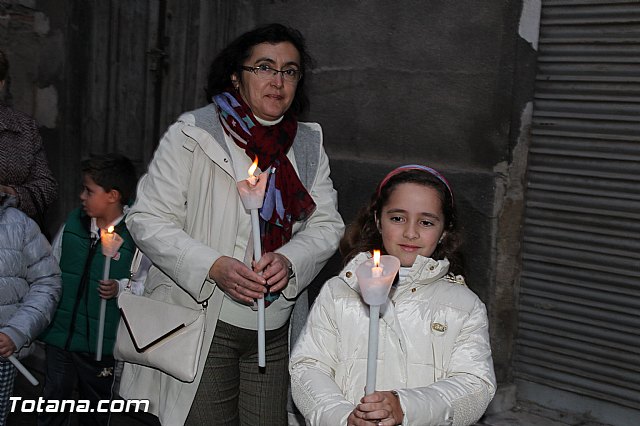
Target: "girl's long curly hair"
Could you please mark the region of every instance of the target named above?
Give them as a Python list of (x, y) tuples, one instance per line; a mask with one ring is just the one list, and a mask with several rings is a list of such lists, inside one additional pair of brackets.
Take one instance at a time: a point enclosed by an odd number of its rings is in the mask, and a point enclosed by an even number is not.
[(444, 230), (445, 234), (443, 239), (437, 246), (431, 257), (436, 260), (447, 258), (450, 262), (450, 273), (464, 275), (463, 259), (459, 250), (462, 242), (457, 220), (457, 213), (452, 193), (447, 185), (437, 176), (427, 171), (419, 169), (408, 169), (399, 172), (384, 180), (378, 185), (376, 192), (372, 195), (369, 205), (360, 210), (355, 220), (348, 226), (344, 235), (340, 242), (340, 251), (346, 264), (359, 253), (376, 249), (380, 249), (385, 252), (381, 234), (377, 228), (376, 218), (381, 216), (382, 209), (387, 203), (391, 194), (400, 184), (413, 183), (436, 189), (441, 202), (445, 223)]

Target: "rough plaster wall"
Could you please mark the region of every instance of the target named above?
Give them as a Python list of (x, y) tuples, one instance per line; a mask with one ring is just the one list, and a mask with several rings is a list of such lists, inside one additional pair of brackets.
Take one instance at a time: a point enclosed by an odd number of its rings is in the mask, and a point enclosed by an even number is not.
[[(537, 50), (541, 5), (539, 0), (524, 0), (518, 30), (519, 35), (515, 76), (516, 82), (513, 97), (513, 118), (510, 155), (509, 160), (496, 164), (494, 171), (497, 173), (495, 201), (496, 230), (495, 248), (496, 254), (494, 291), (489, 306), (492, 340), (494, 347), (494, 363), (499, 383), (509, 383), (513, 381), (512, 365), (518, 319), (517, 304), (521, 266), (521, 243), (526, 187), (526, 173), (531, 124), (533, 109), (533, 92), (535, 76), (535, 62)], [(502, 388), (507, 392), (515, 393), (515, 387)], [(513, 401), (514, 395), (510, 397), (501, 396), (508, 401)]]
[(532, 105), (530, 101), (522, 111), (520, 133), (518, 143), (513, 151), (513, 160), (509, 162), (502, 162), (496, 165), (495, 170), (498, 175), (496, 190), (496, 253), (496, 269), (494, 291), (490, 304), (490, 317), (492, 325), (492, 342), (494, 342), (494, 364), (501, 382), (512, 382), (511, 362), (517, 323), (516, 303), (520, 268), (522, 216), (524, 209), (524, 173), (526, 169), (527, 152), (529, 144), (529, 133), (531, 121)]
[(505, 144), (509, 121), (500, 117), (502, 108), (509, 107), (510, 63), (502, 57), (509, 54), (502, 46), (509, 47), (513, 35), (504, 33), (506, 16), (512, 6), (509, 2), (481, 2), (405, 1), (401, 2), (375, 1), (281, 1), (263, 5), (257, 14), (263, 22), (279, 20), (301, 29), (317, 62), (312, 81), (312, 106), (310, 118), (323, 124), (328, 137), (327, 146), (331, 154), (381, 161), (393, 164), (419, 159), (451, 168), (466, 167), (490, 170), (497, 159), (506, 159)]

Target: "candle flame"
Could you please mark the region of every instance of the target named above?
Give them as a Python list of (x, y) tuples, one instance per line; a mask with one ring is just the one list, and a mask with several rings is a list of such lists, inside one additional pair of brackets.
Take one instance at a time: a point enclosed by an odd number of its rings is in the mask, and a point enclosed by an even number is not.
[(114, 231), (114, 226), (109, 226), (107, 230), (108, 233), (113, 233)]
[(258, 158), (256, 155), (255, 159), (252, 164), (248, 170), (248, 172), (249, 176), (253, 176), (258, 164)]
[(374, 250), (373, 253), (374, 265), (375, 267), (379, 267), (380, 261), (380, 250)]

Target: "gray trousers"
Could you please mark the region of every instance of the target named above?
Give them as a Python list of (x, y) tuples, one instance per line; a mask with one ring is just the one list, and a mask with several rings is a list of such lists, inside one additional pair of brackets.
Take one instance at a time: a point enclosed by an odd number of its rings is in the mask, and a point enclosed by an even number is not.
[(288, 324), (278, 329), (266, 332), (266, 368), (262, 369), (258, 368), (257, 339), (257, 331), (240, 328), (218, 321), (199, 387), (185, 425), (266, 426), (280, 426), (287, 425), (287, 406), (289, 381), (288, 366), (289, 357), (288, 346)]

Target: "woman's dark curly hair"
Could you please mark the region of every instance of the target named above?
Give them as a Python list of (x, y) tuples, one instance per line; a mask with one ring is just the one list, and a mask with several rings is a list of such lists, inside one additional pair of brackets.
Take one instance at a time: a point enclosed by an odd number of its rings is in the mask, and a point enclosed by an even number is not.
[(231, 75), (237, 73), (241, 82), (243, 78), (242, 66), (247, 58), (251, 56), (253, 47), (262, 43), (268, 43), (275, 44), (283, 42), (289, 42), (296, 48), (300, 56), (300, 65), (301, 77), (297, 84), (295, 95), (289, 111), (297, 115), (305, 111), (309, 107), (309, 102), (305, 87), (306, 76), (313, 64), (313, 60), (307, 50), (304, 38), (298, 30), (277, 23), (273, 23), (268, 25), (254, 29), (241, 35), (224, 48), (214, 59), (209, 67), (208, 80), (206, 91), (207, 99), (210, 103), (213, 96), (228, 90), (232, 87)]
[(378, 229), (375, 217), (381, 217), (381, 213), (389, 198), (398, 185), (406, 183), (413, 183), (426, 186), (436, 190), (440, 198), (445, 222), (443, 239), (437, 246), (431, 257), (436, 260), (447, 258), (450, 262), (450, 272), (457, 274), (463, 274), (462, 256), (459, 250), (461, 243), (460, 233), (457, 222), (457, 213), (452, 194), (445, 183), (436, 176), (426, 171), (417, 169), (409, 169), (400, 172), (381, 182), (372, 196), (369, 205), (361, 209), (355, 220), (349, 225), (340, 243), (340, 251), (346, 264), (359, 253), (381, 248), (384, 254), (384, 247), (381, 234)]

